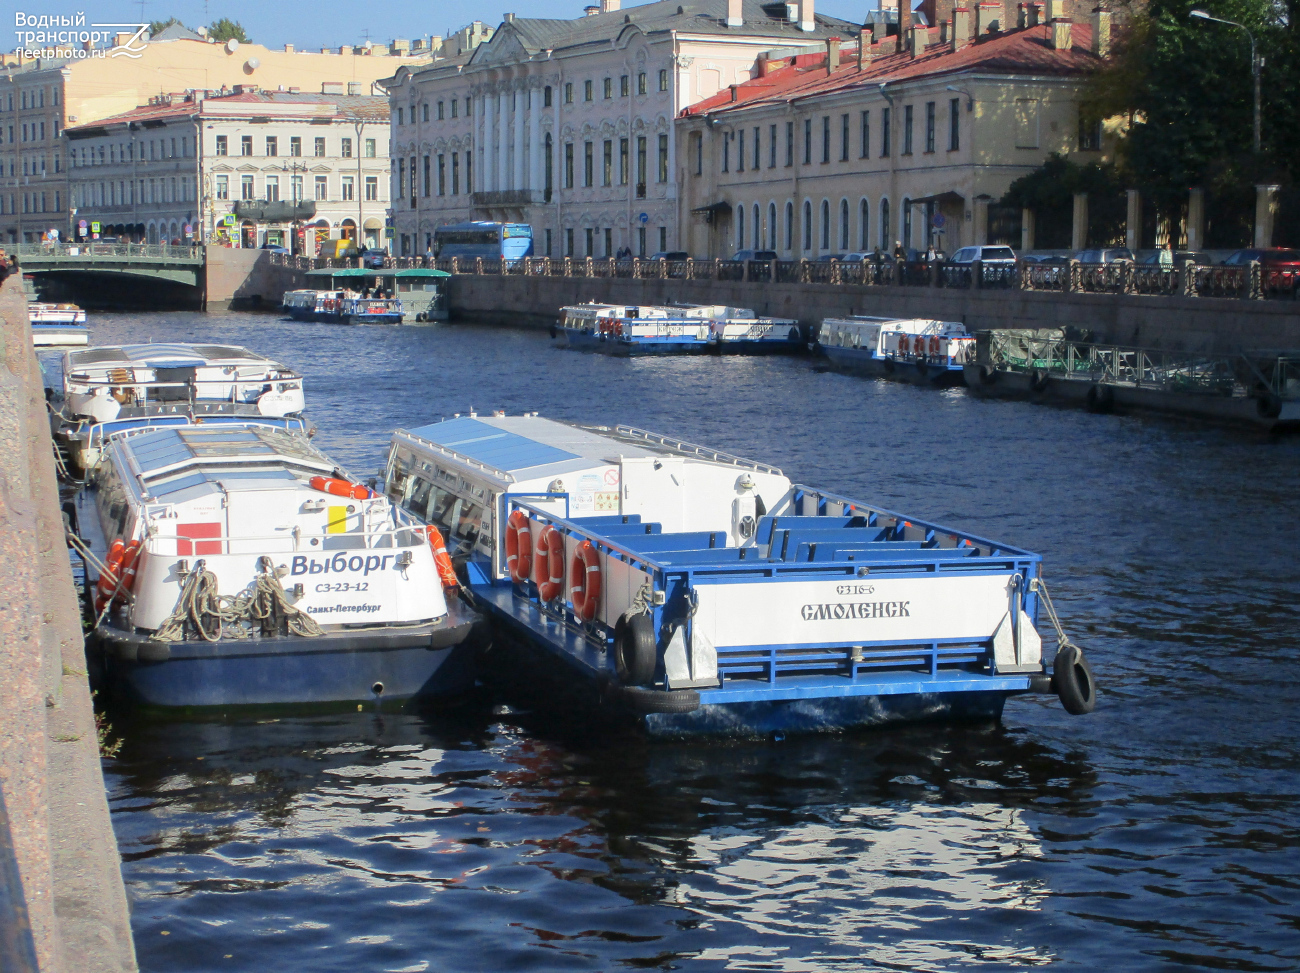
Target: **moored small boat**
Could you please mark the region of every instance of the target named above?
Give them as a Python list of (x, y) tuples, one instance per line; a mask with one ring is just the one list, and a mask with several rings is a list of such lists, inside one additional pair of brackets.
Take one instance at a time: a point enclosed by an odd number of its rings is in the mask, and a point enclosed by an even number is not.
[(390, 700), (463, 691), (471, 684), (470, 649), (464, 644), (477, 617), (456, 596), (449, 562), (421, 523), (354, 480), (304, 438), (262, 426), (193, 426), (134, 430), (113, 436), (91, 481), (80, 491), (73, 510), (81, 547), (87, 550), (87, 596), (95, 621), (90, 654), (106, 685), (138, 703), (159, 708)]
[[(1043, 598), (1038, 554), (792, 482), (777, 468), (632, 427), (583, 428), (535, 416), (462, 416), (394, 434), (385, 473), (388, 496), (446, 531), (468, 593), (492, 623), (494, 646), (510, 647), (525, 664), (551, 670), (576, 698), (598, 699), (600, 712), (637, 723), (653, 736), (817, 732), (915, 719), (999, 717), (1006, 699), (1020, 693), (1057, 691), (1071, 712), (1089, 712), (1095, 699), (1091, 673), (1075, 646), (1047, 659), (1037, 628)], [(515, 667), (498, 661), (497, 677)]]
[(117, 432), (147, 426), (256, 420), (301, 432), (309, 431), (309, 424), (300, 416), (305, 404), (302, 377), (293, 370), (242, 347), (209, 344), (160, 343), (86, 348), (63, 355), (61, 388), (48, 390), (55, 442), (67, 452), (74, 468), (83, 471), (93, 468), (108, 437)]
[(826, 357), (834, 368), (850, 373), (942, 387), (963, 384), (963, 366), (974, 355), (974, 339), (960, 322), (865, 316), (823, 319), (815, 348)]
[(58, 304), (42, 302), (29, 302), (28, 309), (34, 347), (81, 346), (88, 344), (90, 332), (86, 324), (86, 311), (74, 304)]

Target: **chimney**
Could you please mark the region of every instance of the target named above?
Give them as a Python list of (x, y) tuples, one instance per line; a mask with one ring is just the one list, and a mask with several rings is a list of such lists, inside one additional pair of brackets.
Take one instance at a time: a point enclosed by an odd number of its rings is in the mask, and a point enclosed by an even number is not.
[(597, 15), (601, 12), (601, 8), (596, 5), (589, 5), (584, 7), (584, 16), (588, 17)]
[(1039, 3), (1031, 2), (1025, 5), (1025, 26), (1030, 28), (1038, 26), (1042, 21), (1042, 11)]
[(734, 103), (738, 101), (738, 85), (734, 84), (729, 85), (730, 97), (730, 102)]
[(621, 9), (621, 0), (601, 0), (600, 4), (602, 13), (607, 13), (617, 11)]
[(911, 0), (901, 0), (898, 9), (898, 33), (895, 47), (896, 51), (902, 52), (909, 41), (908, 35), (911, 29)]
[(512, 23), (515, 18), (515, 14), (512, 12), (503, 13), (503, 21), (506, 23)]
[(770, 69), (769, 52), (761, 52), (758, 56), (756, 63), (757, 76), (760, 78), (766, 77)]
[(744, 25), (743, 10), (743, 0), (727, 0), (727, 5), (726, 26), (731, 27), (740, 27)]
[(871, 44), (873, 45), (885, 39), (888, 35), (887, 24), (878, 20), (871, 23)]
[(991, 30), (1000, 29), (999, 21), (1002, 14), (1002, 6), (997, 3), (982, 2), (976, 4), (975, 33), (977, 39), (986, 36)]
[(909, 51), (912, 57), (919, 57), (923, 55), (926, 47), (929, 42), (930, 30), (926, 27), (917, 26), (912, 28), (909, 39)]
[(349, 45), (342, 45), (339, 50), (339, 54), (344, 56), (353, 54), (353, 48)]
[(826, 69), (828, 75), (832, 74), (839, 68), (840, 62), (840, 45), (841, 39), (838, 37), (831, 37), (826, 40), (827, 57), (826, 58)]
[(872, 56), (871, 43), (871, 36), (865, 24), (859, 34), (858, 42), (857, 61), (857, 70), (863, 71), (870, 62)]
[(1072, 46), (1072, 21), (1064, 18), (1059, 18), (1051, 21), (1051, 45), (1054, 50), (1070, 50)]
[(956, 7), (953, 12), (952, 33), (952, 50), (957, 50), (969, 43), (971, 39), (972, 19), (970, 9), (963, 7)]
[(1092, 30), (1091, 47), (1092, 53), (1101, 57), (1105, 57), (1109, 55), (1111, 24), (1111, 11), (1098, 9), (1092, 13)]
[(285, 53), (294, 53), (294, 45), (286, 43), (284, 49)]
[(799, 30), (806, 32), (810, 32), (815, 30), (815, 21), (814, 0), (798, 0), (799, 14)]

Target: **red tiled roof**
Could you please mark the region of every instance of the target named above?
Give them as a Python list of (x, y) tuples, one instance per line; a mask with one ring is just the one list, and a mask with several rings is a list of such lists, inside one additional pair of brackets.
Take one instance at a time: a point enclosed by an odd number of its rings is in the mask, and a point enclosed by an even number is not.
[(988, 36), (954, 51), (948, 43), (930, 43), (919, 57), (894, 50), (896, 38), (891, 37), (873, 46), (873, 58), (861, 72), (857, 67), (857, 45), (841, 49), (839, 68), (831, 75), (826, 74), (826, 52), (806, 54), (773, 62), (765, 76), (744, 82), (690, 106), (681, 113), (684, 117), (742, 109), (762, 104), (784, 103), (859, 86), (875, 88), (882, 83), (915, 79), (977, 69), (989, 73), (1065, 76), (1086, 74), (1100, 66), (1101, 59), (1090, 52), (1091, 26), (1073, 23), (1070, 49), (1054, 50), (1050, 44), (1050, 25), (1041, 25)]

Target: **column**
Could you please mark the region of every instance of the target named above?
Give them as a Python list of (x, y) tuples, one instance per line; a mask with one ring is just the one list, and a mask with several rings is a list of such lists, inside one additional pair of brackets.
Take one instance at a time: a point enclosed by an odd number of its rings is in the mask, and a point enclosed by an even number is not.
[(1022, 215), (1021, 244), (1021, 252), (1032, 251), (1035, 246), (1035, 215), (1033, 210), (1028, 208), (1022, 208)]
[(529, 108), (530, 89), (526, 87), (520, 87), (515, 94), (516, 101), (514, 146), (514, 189), (526, 189), (524, 174), (525, 115)]
[(1200, 250), (1204, 245), (1204, 190), (1200, 188), (1193, 188), (1189, 190), (1188, 203), (1187, 230), (1187, 248), (1193, 251)]
[(1073, 197), (1073, 204), (1071, 249), (1076, 252), (1085, 249), (1087, 245), (1088, 222), (1089, 218), (1087, 193), (1075, 193)]
[(494, 120), (495, 96), (487, 93), (483, 98), (482, 116), (483, 136), (478, 162), (482, 177), (482, 190), (488, 192), (496, 190), (495, 173), (495, 153), (493, 141), (495, 133)]
[(497, 189), (502, 190), (510, 189), (510, 177), (508, 165), (509, 121), (509, 94), (503, 91), (497, 95), (498, 103), (496, 142), (497, 162)]
[(529, 161), (530, 175), (528, 188), (535, 191), (540, 191), (544, 189), (543, 147), (540, 133), (541, 103), (542, 88), (535, 86), (529, 89)]
[(1281, 186), (1275, 185), (1256, 185), (1256, 204), (1254, 246), (1258, 248), (1267, 248), (1272, 246), (1273, 230), (1277, 207), (1277, 195)]
[(1126, 238), (1126, 246), (1132, 251), (1138, 250), (1140, 245), (1142, 210), (1140, 192), (1131, 188), (1127, 193)]
[(988, 241), (988, 211), (989, 197), (981, 195), (975, 198), (973, 202), (973, 216), (972, 245), (986, 245)]

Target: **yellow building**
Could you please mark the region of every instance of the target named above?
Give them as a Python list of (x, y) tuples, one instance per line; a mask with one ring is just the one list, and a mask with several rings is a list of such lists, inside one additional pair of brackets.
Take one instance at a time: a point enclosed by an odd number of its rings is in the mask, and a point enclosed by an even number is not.
[(115, 45), (101, 50), (63, 51), (66, 56), (29, 60), (0, 68), (0, 241), (34, 240), (54, 228), (66, 240), (74, 217), (69, 205), (67, 152), (63, 131), (128, 112), (158, 96), (190, 91), (230, 92), (238, 85), (255, 85), (266, 91), (336, 92), (343, 95), (385, 94), (373, 84), (392, 75), (399, 66), (422, 64), (430, 55), (427, 47), (413, 54), (404, 43), (385, 47), (344, 47), (313, 52), (297, 51), (290, 45), (276, 51), (257, 44), (219, 43), (198, 36), (165, 39), (130, 42), (130, 34), (117, 36)]

